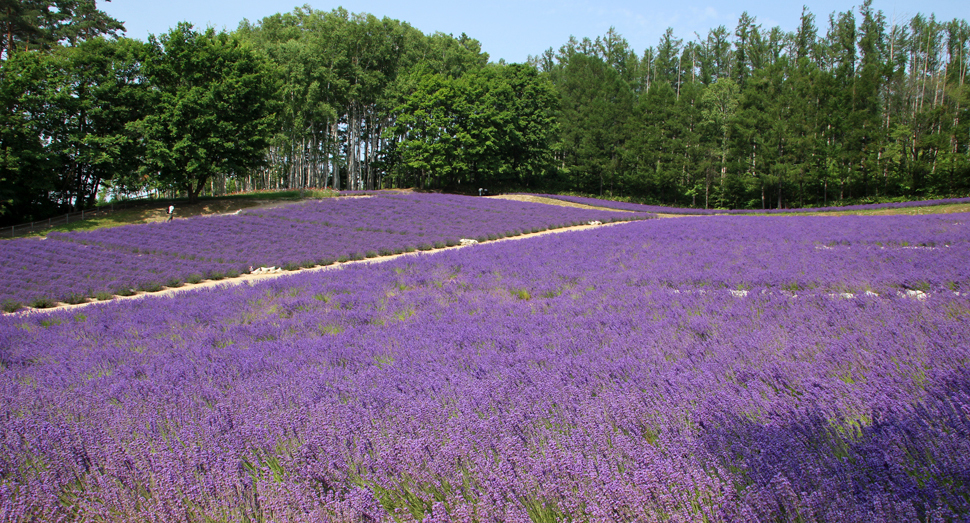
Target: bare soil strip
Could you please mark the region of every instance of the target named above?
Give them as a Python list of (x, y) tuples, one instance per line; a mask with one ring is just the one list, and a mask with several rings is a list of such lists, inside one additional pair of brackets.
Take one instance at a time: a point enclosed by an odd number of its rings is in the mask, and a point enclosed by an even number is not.
[[(599, 206), (595, 206), (566, 201), (557, 199), (530, 195), (500, 195), (489, 197), (494, 198), (545, 204), (586, 209), (611, 211), (616, 212), (632, 213), (638, 211), (632, 211)], [(697, 215), (657, 213), (649, 213), (655, 215), (659, 218), (677, 218), (699, 216)]]
[[(252, 285), (260, 281), (273, 279), (298, 274), (339, 269), (349, 265), (382, 263), (387, 261), (409, 256), (418, 256), (437, 253), (448, 250), (472, 247), (477, 244), (469, 244), (394, 255), (381, 256), (359, 260), (335, 263), (329, 265), (297, 270), (255, 274), (249, 273), (238, 277), (219, 280), (206, 280), (195, 284), (187, 283), (175, 288), (167, 288), (154, 292), (140, 292), (127, 296), (115, 296), (109, 300), (97, 301), (92, 301), (76, 304), (59, 303), (52, 307), (39, 309), (35, 308), (28, 308), (3, 315), (25, 315), (50, 311), (82, 308), (98, 304), (129, 300), (142, 299), (148, 297), (164, 297), (186, 292), (215, 287), (229, 287), (244, 284)], [(543, 235), (604, 227), (633, 222), (612, 222), (595, 225), (587, 225), (572, 226), (492, 240), (483, 243), (519, 240)]]
[(622, 210), (577, 203), (545, 197), (520, 194), (505, 195), (489, 196), (489, 198), (539, 203), (567, 207), (598, 210), (605, 210), (619, 212), (634, 212), (632, 211)]

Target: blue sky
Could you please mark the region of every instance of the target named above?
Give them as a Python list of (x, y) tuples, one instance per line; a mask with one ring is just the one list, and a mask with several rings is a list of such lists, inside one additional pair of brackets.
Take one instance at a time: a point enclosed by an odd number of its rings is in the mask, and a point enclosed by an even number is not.
[[(647, 1), (527, 0), (465, 3), (444, 0), (419, 2), (379, 0), (361, 0), (339, 3), (309, 3), (313, 8), (326, 11), (341, 6), (352, 12), (364, 12), (405, 21), (426, 33), (438, 31), (458, 35), (463, 32), (479, 40), (492, 61), (520, 62), (550, 47), (558, 49), (570, 36), (594, 38), (604, 34), (612, 25), (640, 55), (646, 47), (655, 46), (666, 28), (673, 27), (676, 36), (686, 41), (695, 39), (694, 32), (703, 36), (713, 27), (724, 25), (732, 32), (741, 13), (746, 10), (766, 29), (777, 25), (788, 32), (797, 26), (803, 3), (762, 0), (750, 0), (746, 2), (681, 0), (663, 2)], [(97, 4), (101, 9), (125, 23), (128, 37), (144, 39), (151, 33), (160, 34), (184, 20), (201, 27), (235, 29), (244, 17), (254, 22), (275, 13), (292, 11), (299, 0), (169, 0), (165, 2), (152, 2), (145, 0), (114, 0)], [(935, 14), (938, 20), (970, 19), (970, 10), (964, 0), (929, 0), (918, 3), (894, 0), (874, 0), (874, 8), (883, 11), (889, 20), (895, 18), (903, 24), (916, 13)], [(814, 14), (821, 33), (827, 28), (829, 14), (836, 11), (856, 10), (861, 1), (852, 3), (826, 0), (804, 2)]]

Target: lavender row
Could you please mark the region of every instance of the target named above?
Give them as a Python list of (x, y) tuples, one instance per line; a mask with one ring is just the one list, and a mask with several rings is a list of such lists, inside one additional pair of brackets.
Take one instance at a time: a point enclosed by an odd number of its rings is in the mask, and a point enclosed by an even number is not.
[[(734, 262), (702, 268), (714, 280), (731, 281), (747, 257), (769, 265), (821, 250), (802, 248), (826, 240), (811, 218), (768, 220), (721, 218), (693, 222), (698, 229), (658, 239), (656, 221), (493, 244), (245, 286), (135, 302), (109, 303), (84, 310), (0, 318), (0, 519), (376, 521), (775, 521), (873, 521), (962, 520), (970, 516), (965, 490), (970, 469), (970, 297), (942, 292), (923, 302), (887, 295), (845, 301), (809, 291), (797, 299), (781, 294), (674, 293), (666, 282), (686, 282), (675, 255), (697, 247)], [(886, 285), (901, 285), (867, 249), (847, 249), (844, 281), (877, 273)], [(897, 269), (918, 265), (928, 281), (943, 281), (950, 272), (943, 249), (900, 250), (920, 257), (898, 260)], [(900, 220), (831, 218), (825, 222), (845, 235), (892, 236)], [(933, 217), (913, 217), (912, 231), (954, 230)], [(949, 238), (954, 247), (967, 244), (966, 228), (962, 237)]]
[(913, 208), (966, 203), (970, 203), (970, 198), (956, 198), (903, 202), (893, 202), (887, 203), (805, 208), (752, 210), (740, 209), (729, 210), (681, 208), (613, 201), (595, 198), (561, 195), (537, 194), (538, 196), (599, 207), (638, 212), (660, 213), (690, 215), (743, 214), (777, 214), (819, 212), (857, 211), (888, 209)]
[(73, 301), (136, 290), (153, 290), (166, 285), (244, 273), (261, 266), (278, 266), (290, 269), (454, 245), (462, 238), (485, 240), (600, 220), (629, 219), (623, 213), (556, 208), (535, 204), (432, 194), (428, 195), (386, 195), (361, 199), (331, 199), (235, 215), (207, 216), (161, 223), (134, 225), (87, 232), (51, 233), (47, 241), (17, 240), (0, 244), (0, 272), (8, 286), (0, 288), (0, 300), (9, 311), (20, 304), (47, 305), (57, 301)]
[(607, 221), (630, 218), (617, 212), (568, 209), (552, 209), (543, 205), (434, 194), (386, 195), (365, 198), (329, 198), (324, 200), (228, 215), (135, 226), (119, 227), (84, 233), (56, 234), (54, 239), (184, 257), (247, 262), (252, 265), (277, 265), (321, 262), (341, 256), (365, 255), (368, 251), (428, 247), (467, 238), (486, 240), (506, 235), (588, 222), (594, 220)]
[(791, 291), (803, 294), (858, 293), (895, 294), (908, 290), (927, 292), (970, 292), (970, 214), (954, 215), (846, 217), (790, 217), (783, 219), (764, 217), (710, 217), (699, 219), (655, 220), (622, 227), (607, 234), (590, 235), (590, 248), (598, 246), (611, 255), (596, 257), (598, 263), (630, 268), (628, 286), (658, 285), (677, 290), (703, 290), (707, 289)]
[(24, 304), (39, 307), (51, 306), (58, 301), (73, 303), (81, 302), (90, 298), (107, 299), (116, 294), (130, 294), (135, 290), (150, 291), (157, 290), (164, 286), (177, 286), (184, 282), (237, 274), (242, 268), (239, 264), (223, 263), (207, 260), (187, 260), (164, 256), (104, 249), (99, 246), (33, 239), (0, 242), (0, 299), (6, 310), (13, 310)]
[(193, 258), (241, 261), (256, 265), (310, 262), (390, 248), (415, 248), (468, 238), (486, 240), (518, 232), (528, 232), (594, 221), (609, 221), (631, 217), (615, 212), (572, 209), (554, 209), (537, 204), (434, 194), (384, 195), (365, 198), (334, 198), (282, 207), (249, 211), (238, 215), (226, 215), (163, 223), (106, 229), (85, 233), (56, 234), (51, 237), (56, 239)]
[[(322, 224), (329, 226), (365, 230), (373, 228), (391, 233), (408, 233), (438, 231), (452, 236), (459, 235), (474, 238), (495, 230), (502, 231), (547, 224), (550, 216), (548, 206), (525, 202), (441, 194), (402, 194), (374, 196), (362, 199), (340, 199), (265, 209), (247, 211), (248, 214)], [(590, 214), (588, 209), (553, 210), (552, 215), (566, 223), (571, 223), (594, 220), (608, 221), (627, 216), (618, 213)], [(352, 207), (357, 209), (352, 215), (344, 210)]]

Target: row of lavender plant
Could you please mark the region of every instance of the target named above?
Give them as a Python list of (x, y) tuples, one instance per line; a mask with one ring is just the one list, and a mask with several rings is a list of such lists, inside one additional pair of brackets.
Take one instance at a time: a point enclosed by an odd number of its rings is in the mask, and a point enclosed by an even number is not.
[(431, 194), (383, 195), (360, 199), (329, 199), (232, 215), (200, 217), (161, 223), (124, 226), (87, 232), (49, 233), (48, 241), (18, 240), (0, 243), (0, 279), (7, 284), (0, 287), (0, 300), (8, 311), (23, 305), (48, 306), (57, 301), (77, 301), (137, 290), (154, 290), (188, 281), (237, 275), (265, 265), (294, 269), (354, 259), (451, 246), (464, 237), (482, 241), (598, 220), (631, 219), (623, 213), (560, 208), (528, 203)]
[(944, 205), (970, 203), (970, 198), (956, 198), (903, 202), (898, 202), (805, 208), (751, 210), (741, 209), (730, 210), (681, 208), (614, 201), (596, 198), (563, 195), (535, 194), (537, 196), (600, 207), (637, 212), (660, 213), (688, 215), (743, 214), (780, 214), (818, 212), (859, 211), (889, 209), (915, 208)]
[(189, 260), (170, 256), (104, 249), (100, 246), (34, 239), (21, 239), (0, 242), (0, 300), (5, 311), (11, 312), (26, 304), (35, 307), (51, 307), (57, 302), (80, 303), (91, 298), (108, 299), (117, 294), (127, 295), (137, 291), (156, 291), (165, 286), (177, 286), (185, 282), (196, 282), (205, 279), (238, 275), (244, 269), (243, 265), (209, 260)]
[[(889, 293), (842, 299), (824, 291), (865, 278), (888, 288), (904, 285), (907, 268), (918, 269), (927, 281), (942, 282), (953, 276), (952, 248), (965, 252), (970, 239), (967, 216), (753, 219), (646, 222), (462, 249), (199, 293), (0, 319), (0, 516), (1, 520), (320, 521), (956, 521), (970, 517), (970, 296), (940, 290), (922, 301)], [(794, 276), (784, 259), (813, 255), (816, 287), (793, 295), (771, 291)], [(760, 264), (764, 274), (743, 297), (727, 292), (694, 293), (696, 277), (732, 285)], [(834, 262), (820, 246), (844, 237), (850, 242)], [(949, 247), (906, 249), (898, 241), (931, 242)], [(678, 257), (705, 251), (726, 264)]]
[[(392, 234), (423, 236), (431, 234), (450, 239), (462, 237), (484, 240), (495, 231), (531, 230), (537, 227), (549, 226), (550, 215), (561, 221), (551, 226), (577, 224), (593, 220), (611, 221), (622, 218), (631, 219), (629, 215), (614, 213), (591, 215), (584, 212), (574, 213), (575, 209), (564, 212), (533, 203), (442, 194), (409, 194), (405, 195), (382, 195), (378, 198), (368, 198), (363, 201), (343, 200), (312, 202), (306, 204), (249, 211), (248, 214), (360, 231), (381, 232)], [(343, 210), (352, 206), (355, 212), (349, 214)]]
[(436, 194), (375, 195), (365, 199), (329, 199), (268, 209), (246, 211), (239, 215), (209, 217), (203, 219), (104, 229), (87, 233), (57, 234), (51, 238), (150, 252), (157, 252), (191, 258), (224, 259), (246, 261), (254, 265), (315, 264), (340, 256), (365, 255), (369, 252), (388, 254), (390, 250), (428, 248), (464, 238), (487, 240), (515, 233), (531, 232), (597, 220), (606, 221), (631, 218), (620, 213), (571, 209), (563, 210), (535, 204)]

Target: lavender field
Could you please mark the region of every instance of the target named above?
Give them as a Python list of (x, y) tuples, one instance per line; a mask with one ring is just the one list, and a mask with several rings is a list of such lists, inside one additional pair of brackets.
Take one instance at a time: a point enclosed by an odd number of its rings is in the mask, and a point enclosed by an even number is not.
[(233, 215), (200, 217), (163, 223), (132, 225), (86, 232), (50, 233), (46, 240), (25, 239), (0, 242), (0, 300), (9, 311), (24, 305), (47, 307), (58, 301), (79, 302), (89, 299), (176, 286), (181, 283), (235, 276), (262, 266), (290, 269), (454, 245), (463, 237), (482, 241), (589, 222), (644, 219), (652, 215), (556, 207), (539, 204), (436, 194), (389, 194), (358, 198), (332, 198), (269, 209), (256, 209)]
[(970, 215), (958, 214), (902, 217), (716, 217), (652, 220), (400, 258), (380, 264), (293, 275), (249, 286), (210, 289), (169, 297), (99, 304), (80, 310), (0, 316), (0, 521), (432, 521), (437, 522), (572, 521), (965, 521), (970, 514)]
[(736, 209), (727, 210), (723, 209), (705, 209), (681, 208), (606, 200), (597, 198), (562, 195), (536, 194), (537, 196), (575, 203), (627, 211), (687, 215), (751, 214), (781, 214), (849, 211), (862, 211), (886, 209), (918, 208), (966, 203), (970, 203), (970, 198), (956, 198), (901, 202), (805, 208), (764, 209), (760, 210)]

